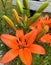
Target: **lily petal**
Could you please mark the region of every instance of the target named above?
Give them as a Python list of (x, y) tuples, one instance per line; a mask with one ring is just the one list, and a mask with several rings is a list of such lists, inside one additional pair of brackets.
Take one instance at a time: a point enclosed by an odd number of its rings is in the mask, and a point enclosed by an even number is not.
[(34, 24), (34, 27), (37, 28), (38, 32), (38, 33), (42, 30), (42, 26), (39, 20), (38, 22)]
[(43, 47), (39, 45), (35, 44), (31, 44), (30, 47), (31, 52), (37, 54), (45, 54), (45, 51)]
[(3, 57), (1, 61), (3, 64), (10, 62), (12, 60), (17, 56), (18, 56), (18, 50), (12, 49), (6, 53)]
[(48, 25), (50, 24), (49, 18), (50, 17), (46, 14), (44, 18), (45, 19), (43, 19), (45, 24)]
[(19, 56), (22, 62), (26, 65), (31, 65), (32, 60), (31, 51), (30, 53), (29, 49), (25, 48), (24, 51), (22, 48), (19, 52)]
[(51, 43), (51, 35), (50, 34), (46, 34), (40, 38), (40, 42), (42, 42)]
[(16, 30), (16, 36), (22, 40), (24, 39), (24, 35), (23, 30)]
[(32, 25), (34, 26), (30, 26), (30, 29), (34, 30), (32, 29), (36, 28), (38, 30), (38, 34), (42, 29), (42, 22), (40, 22), (44, 19), (42, 17), (38, 17), (40, 18)]
[(51, 27), (51, 17), (48, 21), (49, 22), (45, 24), (49, 25), (50, 29)]
[(49, 16), (46, 14), (44, 18), (44, 20), (47, 20), (45, 21), (49, 20)]
[(38, 33), (37, 29), (34, 28), (33, 30), (25, 35), (25, 38), (26, 40), (29, 44), (34, 42), (36, 38)]
[(1, 40), (5, 43), (4, 44), (11, 48), (17, 48), (18, 46), (16, 41), (16, 37), (13, 36), (8, 34), (2, 34), (1, 36)]

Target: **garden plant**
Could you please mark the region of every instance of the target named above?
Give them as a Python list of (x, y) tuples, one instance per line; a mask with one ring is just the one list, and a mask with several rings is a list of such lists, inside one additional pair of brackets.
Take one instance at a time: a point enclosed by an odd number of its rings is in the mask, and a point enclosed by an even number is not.
[(23, 0), (23, 7), (22, 5), (20, 1), (21, 0), (16, 0), (16, 7), (12, 7), (11, 9), (12, 9), (10, 13), (8, 10), (6, 4), (7, 4), (7, 0), (3, 1), (5, 0), (1, 0), (3, 7), (3, 12), (4, 12), (0, 17), (0, 23), (1, 21), (0, 26), (1, 26), (0, 29), (1, 27), (0, 32), (0, 49), (1, 53), (0, 54), (1, 56), (0, 63), (7, 65), (51, 65), (51, 19), (48, 14), (45, 14), (45, 16), (43, 16), (43, 11), (48, 5), (49, 4), (48, 1), (43, 2), (37, 9), (31, 17), (30, 13), (31, 14), (30, 10), (30, 6), (29, 5), (28, 0)]

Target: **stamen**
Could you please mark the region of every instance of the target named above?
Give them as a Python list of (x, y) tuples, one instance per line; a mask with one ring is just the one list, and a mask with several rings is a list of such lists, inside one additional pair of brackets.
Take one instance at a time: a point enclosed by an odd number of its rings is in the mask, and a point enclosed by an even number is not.
[(19, 40), (20, 41), (21, 41), (20, 37)]
[(24, 49), (26, 47), (19, 45), (18, 44), (19, 49)]
[(18, 39), (17, 42), (18, 43), (19, 43)]
[(25, 39), (26, 44), (27, 46), (27, 41)]
[(38, 26), (36, 26), (36, 29), (38, 29)]
[(21, 46), (21, 45), (18, 45), (19, 49), (23, 48)]

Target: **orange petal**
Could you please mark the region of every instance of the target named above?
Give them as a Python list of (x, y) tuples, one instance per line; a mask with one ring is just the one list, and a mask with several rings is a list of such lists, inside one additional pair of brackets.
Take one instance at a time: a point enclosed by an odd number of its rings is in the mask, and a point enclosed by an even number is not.
[(32, 26), (32, 25), (28, 27), (32, 30), (35, 28)]
[(40, 38), (40, 42), (42, 42), (51, 43), (51, 35), (50, 34), (46, 34)]
[(37, 26), (38, 33), (42, 30), (42, 26), (41, 23), (36, 23), (38, 24), (34, 25), (35, 29)]
[(33, 30), (25, 35), (25, 40), (26, 38), (27, 43), (29, 43), (29, 44), (34, 42), (36, 38), (38, 33), (37, 29), (34, 28)]
[(26, 65), (31, 65), (32, 59), (32, 57), (30, 52), (28, 48), (23, 49), (25, 50), (21, 49), (19, 52), (19, 56), (22, 62)]
[(24, 35), (23, 30), (16, 30), (16, 36), (22, 40), (24, 39)]
[(42, 17), (38, 17), (40, 18), (32, 25), (34, 26), (30, 26), (30, 29), (34, 30), (32, 29), (36, 28), (38, 30), (38, 34), (42, 29), (42, 24), (43, 18)]
[(36, 44), (31, 44), (30, 47), (31, 52), (37, 54), (45, 54), (45, 52), (44, 48)]
[(47, 20), (45, 21), (49, 20), (49, 16), (46, 14), (44, 18), (44, 20)]
[(44, 23), (47, 25), (49, 25), (49, 16), (46, 14), (44, 18)]
[(4, 43), (5, 44), (9, 47), (12, 48), (17, 48), (16, 36), (15, 38), (14, 36), (7, 34), (2, 34), (1, 37), (1, 39)]
[(47, 25), (49, 25), (50, 29), (51, 27), (51, 19), (49, 19)]
[(38, 34), (42, 29), (42, 22), (41, 21), (43, 20), (41, 16), (36, 22), (35, 22), (33, 27), (34, 27), (38, 30)]
[(12, 49), (6, 53), (3, 57), (1, 61), (3, 64), (10, 62), (12, 60), (17, 56), (18, 56), (18, 50)]

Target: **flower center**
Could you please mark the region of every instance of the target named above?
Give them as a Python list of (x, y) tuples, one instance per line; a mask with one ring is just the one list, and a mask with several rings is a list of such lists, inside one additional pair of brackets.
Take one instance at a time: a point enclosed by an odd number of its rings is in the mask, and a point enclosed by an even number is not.
[(27, 47), (20, 45), (19, 46), (18, 44), (19, 49), (23, 49)]
[(18, 45), (18, 48), (21, 49), (27, 48), (27, 41), (25, 40), (21, 40), (20, 37), (17, 41)]

